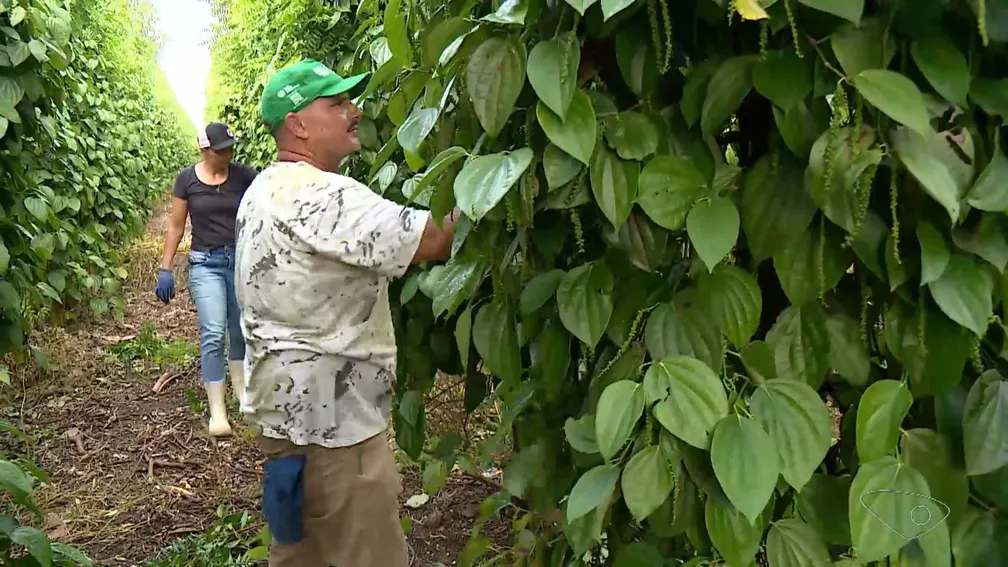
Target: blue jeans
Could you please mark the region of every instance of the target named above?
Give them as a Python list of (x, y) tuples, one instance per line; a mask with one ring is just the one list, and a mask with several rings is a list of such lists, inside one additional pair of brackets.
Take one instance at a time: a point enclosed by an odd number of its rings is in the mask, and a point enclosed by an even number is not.
[(197, 308), (201, 339), (201, 358), (202, 378), (205, 383), (215, 383), (224, 381), (226, 375), (224, 354), (225, 336), (229, 336), (228, 361), (244, 360), (245, 345), (240, 323), (240, 310), (236, 299), (234, 283), (235, 249), (229, 247), (204, 251), (193, 250), (189, 254), (190, 273), (189, 278), (189, 290)]

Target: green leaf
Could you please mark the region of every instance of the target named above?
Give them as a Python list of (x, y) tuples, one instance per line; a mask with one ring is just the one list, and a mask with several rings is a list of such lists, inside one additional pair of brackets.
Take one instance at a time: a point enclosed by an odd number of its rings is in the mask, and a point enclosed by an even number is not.
[(481, 125), (491, 138), (496, 137), (502, 130), (514, 108), (515, 104), (525, 82), (527, 53), (523, 42), (513, 38), (490, 37), (473, 52), (467, 67), (466, 84), (477, 116)]
[(979, 267), (971, 257), (956, 252), (951, 257), (946, 269), (938, 279), (928, 284), (932, 296), (944, 314), (957, 323), (969, 329), (979, 337), (984, 336), (993, 313), (992, 295), (994, 290), (994, 283), (989, 273)]
[(568, 418), (565, 423), (564, 429), (566, 438), (571, 447), (580, 452), (590, 455), (599, 453), (599, 450), (596, 437), (596, 429), (594, 415), (588, 414), (576, 420), (572, 418)]
[(15, 67), (26, 61), (31, 54), (28, 44), (20, 41), (14, 41), (7, 44), (6, 47), (7, 52), (11, 61), (11, 65)]
[(472, 334), (472, 306), (465, 309), (460, 315), (456, 323), (455, 336), (461, 363), (463, 367), (468, 367), (468, 359), (470, 350)]
[(583, 167), (581, 163), (572, 156), (561, 149), (553, 143), (549, 143), (544, 151), (543, 162), (548, 189), (552, 191), (563, 186), (572, 181), (576, 177)]
[(789, 110), (811, 94), (813, 86), (812, 69), (808, 58), (800, 58), (793, 49), (778, 51), (768, 52), (765, 57), (755, 64), (752, 73), (753, 84), (757, 91), (768, 99), (777, 107), (785, 111)]
[(430, 108), (416, 107), (397, 130), (396, 136), (402, 148), (409, 152), (416, 153), (422, 143), (433, 129), (437, 122), (440, 113), (438, 108)]
[[(844, 25), (831, 35), (830, 41), (833, 51), (845, 74), (849, 77), (854, 77), (865, 70), (876, 69), (886, 69), (896, 53), (896, 42), (886, 40), (887, 29), (877, 20), (862, 26), (850, 25)], [(834, 79), (831, 72), (823, 70), (830, 75), (829, 91), (832, 91)]]
[(462, 303), (468, 299), (476, 290), (485, 270), (485, 266), (481, 259), (475, 258), (470, 255), (457, 255), (445, 264), (433, 267), (420, 282), (420, 289), (424, 294), (432, 299), (432, 310), (435, 317), (439, 317), (443, 314), (453, 314)]
[[(672, 491), (674, 484), (674, 479), (671, 473), (671, 465), (661, 448), (655, 444), (633, 455), (624, 468), (621, 481), (622, 496), (635, 521), (641, 523), (658, 508), (659, 508)], [(638, 390), (641, 396), (641, 407), (643, 410), (643, 393)]]
[(656, 152), (659, 145), (659, 135), (657, 127), (649, 118), (640, 112), (632, 111), (624, 111), (606, 120), (604, 132), (607, 142), (616, 152), (620, 158), (628, 160), (643, 160)]
[(506, 193), (514, 186), (531, 163), (534, 156), (533, 151), (527, 147), (514, 151), (477, 157), (468, 162), (459, 173), (454, 182), (454, 193), (458, 207), (474, 221), (479, 221), (503, 199)]
[(472, 337), (474, 346), (491, 371), (506, 383), (517, 384), (521, 378), (521, 357), (512, 313), (504, 301), (497, 300), (483, 306), (476, 315), (473, 326)]
[(637, 541), (621, 547), (616, 553), (613, 567), (651, 567), (662, 564), (663, 559), (662, 554), (653, 546), (645, 542)]
[(852, 480), (850, 475), (834, 476), (823, 473), (814, 474), (798, 494), (797, 509), (801, 517), (828, 543), (837, 545), (850, 546), (851, 542), (849, 523), (848, 502), (843, 496), (849, 493)]
[(762, 384), (753, 395), (750, 401), (753, 417), (765, 429), (773, 443), (773, 451), (779, 456), (780, 472), (786, 481), (800, 492), (825, 456), (831, 445), (832, 433), (832, 416), (813, 388), (801, 383), (784, 379), (771, 379)]
[(0, 460), (0, 485), (5, 491), (9, 492), (12, 498), (19, 502), (25, 502), (29, 497), (33, 489), (33, 482), (24, 472), (20, 467), (6, 460)]
[(577, 70), (580, 63), (580, 42), (572, 33), (562, 33), (551, 39), (537, 43), (529, 53), (527, 73), (529, 81), (541, 101), (563, 122), (577, 90)]
[(884, 379), (871, 384), (862, 396), (858, 405), (856, 435), (857, 452), (860, 463), (864, 464), (892, 454), (896, 448), (901, 425), (913, 402), (912, 395), (905, 384), (894, 380)]
[(481, 20), (507, 25), (524, 25), (527, 14), (528, 8), (527, 2), (523, 0), (506, 0), (501, 2), (496, 11), (492, 14), (482, 17)]
[(965, 461), (967, 474), (974, 476), (989, 473), (1008, 465), (1008, 388), (1008, 384), (996, 370), (987, 370), (970, 388), (966, 403), (963, 419)]
[(711, 274), (701, 277), (698, 283), (701, 300), (707, 310), (715, 315), (726, 337), (738, 348), (746, 345), (757, 329), (762, 311), (762, 295), (756, 278), (751, 274), (735, 266), (727, 265), (720, 265)]
[(764, 341), (758, 340), (751, 342), (742, 349), (740, 353), (740, 357), (747, 371), (755, 384), (760, 384), (777, 376), (775, 358), (775, 354), (772, 346)]
[(682, 100), (680, 104), (680, 110), (687, 126), (692, 127), (700, 118), (708, 87), (713, 75), (718, 69), (722, 62), (719, 58), (713, 58), (700, 62), (696, 67), (691, 67), (687, 74), (683, 90)]
[(830, 367), (839, 375), (855, 386), (865, 386), (870, 376), (871, 362), (868, 352), (860, 336), (860, 323), (847, 315), (840, 313), (829, 316), (826, 326), (830, 345), (828, 358)]
[(672, 302), (659, 305), (649, 316), (645, 329), (645, 342), (653, 360), (660, 360), (678, 355), (691, 356), (705, 363), (712, 369), (720, 369), (723, 362), (724, 348), (720, 330), (711, 319), (711, 314), (706, 308), (706, 304), (694, 300), (694, 295), (684, 292)]
[(57, 558), (63, 558), (72, 562), (76, 565), (87, 567), (91, 567), (94, 563), (77, 549), (61, 542), (51, 542), (51, 548)]
[(48, 220), (50, 210), (45, 201), (37, 197), (28, 197), (24, 199), (23, 203), (28, 212), (37, 219), (44, 222)]
[(566, 518), (568, 522), (572, 522), (594, 510), (608, 500), (613, 493), (620, 476), (620, 469), (614, 465), (608, 464), (594, 467), (582, 475), (575, 484), (570, 493), (567, 504)]
[(35, 528), (27, 526), (20, 526), (10, 534), (11, 542), (24, 546), (32, 557), (43, 567), (52, 567), (52, 549), (48, 538), (45, 533)]
[(888, 456), (861, 465), (852, 483), (848, 498), (849, 517), (853, 546), (859, 559), (865, 563), (879, 560), (895, 553), (905, 546), (909, 540), (931, 531), (934, 535), (948, 539), (947, 526), (944, 522), (948, 512), (947, 507), (931, 498), (927, 482), (921, 474), (910, 466), (899, 462), (894, 457)]
[(695, 250), (710, 272), (731, 252), (738, 238), (740, 221), (738, 212), (733, 202), (725, 197), (714, 197), (708, 200), (696, 203), (690, 211), (686, 223), (688, 234)]
[(694, 358), (686, 356), (673, 356), (652, 364), (645, 373), (644, 388), (648, 406), (656, 405), (653, 411), (655, 417), (662, 426), (678, 438), (695, 447), (706, 450), (710, 446), (709, 435), (720, 420), (728, 414), (728, 400), (718, 377), (709, 366)]
[(0, 274), (3, 274), (7, 272), (9, 266), (10, 254), (7, 248), (3, 242), (0, 242)]
[(601, 0), (601, 7), (603, 15), (603, 21), (608, 21), (613, 16), (627, 8), (633, 4), (635, 0)]
[(638, 162), (632, 161), (626, 161), (621, 159), (604, 145), (600, 145), (596, 150), (589, 170), (592, 191), (599, 208), (614, 227), (620, 227), (626, 222), (637, 196), (640, 171)]
[(935, 282), (944, 272), (950, 260), (950, 253), (944, 238), (933, 225), (924, 220), (919, 220), (916, 232), (921, 251), (921, 286)]
[(640, 175), (637, 201), (648, 217), (661, 227), (674, 231), (682, 230), (685, 226), (688, 214), (696, 201), (703, 195), (707, 187), (707, 183), (702, 173), (686, 158), (669, 156), (656, 156), (647, 163)]
[(1003, 533), (1004, 521), (987, 511), (972, 507), (967, 510), (963, 519), (956, 528), (952, 538), (952, 549), (956, 566), (977, 567), (1003, 564), (1004, 558), (1008, 558), (1006, 551), (1002, 551), (1003, 544), (999, 544), (997, 533)]
[(971, 75), (966, 59), (951, 40), (943, 34), (935, 34), (914, 42), (911, 46), (911, 54), (915, 63), (936, 91), (947, 100), (964, 106), (968, 105), (967, 96), (969, 92), (971, 83)]
[(1008, 186), (1003, 182), (1008, 176), (1008, 159), (999, 151), (994, 151), (990, 162), (977, 179), (970, 190), (966, 198), (967, 202), (970, 206), (981, 210), (993, 212), (1002, 212), (1008, 209)]
[(864, 6), (862, 2), (846, 0), (799, 0), (800, 3), (809, 7), (841, 17), (857, 25), (860, 24), (861, 17)]
[(553, 298), (560, 283), (565, 274), (564, 270), (554, 269), (537, 275), (525, 285), (520, 297), (519, 304), (519, 312), (524, 316), (528, 316), (536, 312), (546, 304), (549, 300)]
[(1002, 273), (1008, 263), (1008, 241), (1005, 236), (1004, 218), (1001, 214), (982, 213), (978, 223), (968, 225), (961, 225), (954, 227), (952, 231), (952, 239), (955, 245), (962, 250), (971, 252), (989, 263)]
[(728, 60), (721, 64), (714, 73), (707, 88), (707, 94), (704, 100), (701, 116), (701, 129), (704, 136), (713, 136), (719, 133), (723, 124), (738, 107), (753, 87), (752, 78), (752, 70), (757, 58), (753, 56), (740, 56)]
[(818, 303), (814, 302), (800, 307), (788, 307), (779, 315), (777, 320), (766, 336), (766, 342), (773, 346), (775, 365), (778, 377), (803, 382), (814, 388), (819, 388), (828, 366), (829, 338), (826, 325), (826, 317)]
[(614, 283), (613, 275), (607, 266), (600, 261), (571, 269), (562, 279), (557, 290), (557, 301), (560, 317), (565, 327), (576, 337), (590, 347), (594, 347), (604, 334), (613, 310), (612, 294)]
[(760, 159), (746, 174), (741, 193), (741, 225), (754, 261), (759, 262), (774, 255), (799, 239), (817, 211), (815, 205), (804, 188), (804, 171), (796, 166), (789, 158), (782, 157), (775, 170), (772, 157), (768, 155)]
[(965, 192), (968, 179), (957, 178), (956, 174), (943, 159), (936, 159), (939, 147), (953, 156), (954, 152), (950, 149), (946, 138), (933, 132), (926, 138), (918, 135), (909, 129), (898, 128), (893, 135), (893, 146), (899, 159), (930, 196), (946, 209), (953, 224), (957, 223), (960, 212), (960, 200)]
[(37, 61), (41, 62), (45, 62), (49, 60), (47, 56), (47, 47), (43, 42), (37, 39), (33, 39), (28, 44), (28, 48)]
[(969, 98), (986, 113), (992, 116), (1008, 116), (1008, 97), (1005, 93), (1005, 90), (1008, 85), (1008, 79), (1004, 78), (995, 79), (978, 77), (972, 80)]
[(826, 546), (818, 534), (807, 524), (797, 519), (791, 518), (784, 518), (773, 523), (767, 535), (767, 559), (771, 567), (794, 567), (818, 565), (829, 566), (831, 559)]
[[(850, 128), (843, 128), (833, 137), (828, 129), (823, 132), (812, 146), (805, 178), (806, 187), (813, 200), (822, 208), (829, 219), (849, 233), (853, 233), (857, 227), (857, 218), (861, 211), (861, 202), (866, 190), (864, 177), (870, 167), (878, 166), (884, 155), (877, 149), (870, 149), (875, 140), (874, 132), (865, 126), (860, 131)], [(826, 149), (831, 148), (830, 168), (832, 172), (831, 182), (827, 183), (825, 178), (827, 162)]]
[(616, 233), (610, 226), (603, 227), (603, 237), (610, 245), (624, 252), (630, 263), (646, 272), (655, 273), (667, 259), (668, 251), (669, 233), (652, 222), (647, 216), (634, 211)]
[(618, 453), (633, 432), (644, 409), (645, 397), (639, 383), (628, 380), (622, 380), (609, 385), (603, 392), (599, 400), (596, 412), (596, 437), (600, 453), (609, 462)]
[(945, 437), (932, 429), (917, 428), (902, 433), (900, 444), (900, 460), (906, 463), (922, 474), (926, 480), (932, 496), (949, 508), (948, 524), (954, 527), (966, 511), (969, 493), (969, 481), (964, 470), (954, 465), (951, 449)]
[(884, 69), (867, 69), (857, 74), (852, 80), (857, 89), (868, 102), (893, 119), (905, 125), (923, 136), (934, 133), (929, 123), (930, 118), (922, 95), (914, 83), (904, 75)]
[(580, 90), (576, 90), (570, 104), (565, 118), (560, 117), (541, 101), (536, 105), (536, 113), (539, 123), (547, 137), (559, 148), (585, 165), (589, 165), (594, 152), (597, 135), (596, 117), (589, 96)]
[(830, 110), (824, 99), (814, 99), (809, 101), (799, 102), (785, 112), (776, 107), (773, 108), (775, 123), (785, 143), (792, 153), (803, 160), (807, 159), (812, 148), (818, 137), (827, 130)]
[(570, 341), (570, 336), (559, 320), (551, 317), (530, 346), (530, 356), (532, 363), (529, 375), (545, 390), (547, 399), (551, 401), (557, 399), (562, 392), (571, 362)]
[[(728, 415), (717, 424), (711, 444), (711, 458), (715, 474), (729, 500), (751, 522), (755, 522), (772, 496), (777, 479), (781, 472), (771, 440), (761, 426), (753, 420), (736, 415)], [(745, 463), (744, 468), (738, 463)]]
[(568, 4), (576, 10), (583, 16), (588, 8), (596, 3), (599, 0), (566, 0), (567, 4)]
[(17, 26), (24, 21), (27, 15), (27, 12), (25, 8), (21, 6), (16, 6), (11, 10), (9, 18), (10, 24), (13, 27)]
[(653, 90), (658, 83), (659, 77), (659, 65), (651, 42), (640, 42), (638, 33), (640, 29), (633, 26), (622, 26), (616, 35), (615, 42), (616, 62), (625, 84), (636, 94), (642, 98), (646, 98)]
[(721, 507), (711, 498), (707, 498), (705, 505), (705, 526), (713, 545), (725, 559), (728, 566), (753, 566), (762, 538), (763, 532), (772, 514), (772, 506), (768, 504), (759, 518), (753, 523), (739, 513), (734, 507), (728, 508)]
[[(783, 289), (792, 305), (799, 306), (818, 300), (821, 291), (825, 293), (835, 288), (844, 275), (850, 264), (850, 259), (844, 255), (839, 241), (830, 238), (830, 234), (822, 234), (817, 228), (808, 232), (774, 255), (773, 264)], [(821, 289), (819, 278), (821, 273), (823, 278)], [(820, 261), (820, 252), (825, 253)], [(820, 243), (824, 237), (826, 242)]]

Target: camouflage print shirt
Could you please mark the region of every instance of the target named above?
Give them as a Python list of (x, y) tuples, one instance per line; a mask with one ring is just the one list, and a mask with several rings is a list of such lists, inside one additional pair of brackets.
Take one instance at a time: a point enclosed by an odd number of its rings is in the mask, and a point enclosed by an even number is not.
[(388, 279), (404, 275), (418, 247), (429, 213), (387, 201), (356, 180), (300, 163), (275, 163), (261, 172), (245, 194), (238, 209), (235, 283), (247, 348), (245, 362), (247, 384), (241, 410), (271, 438), (288, 439), (297, 444), (339, 447), (357, 444), (385, 430), (388, 420), (396, 367), (396, 345), (388, 297)]

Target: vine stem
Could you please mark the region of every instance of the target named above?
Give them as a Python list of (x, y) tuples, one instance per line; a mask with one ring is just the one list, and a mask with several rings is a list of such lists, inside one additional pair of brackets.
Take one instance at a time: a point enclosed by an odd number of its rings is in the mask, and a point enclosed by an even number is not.
[(850, 82), (847, 77), (827, 60), (819, 45), (823, 40), (817, 40), (811, 36), (805, 35), (810, 45), (814, 48), (823, 64), (830, 70), (837, 74), (845, 82)]

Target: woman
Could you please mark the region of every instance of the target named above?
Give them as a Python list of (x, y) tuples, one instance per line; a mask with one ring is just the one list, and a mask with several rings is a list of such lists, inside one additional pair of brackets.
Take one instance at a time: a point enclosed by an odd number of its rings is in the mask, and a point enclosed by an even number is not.
[(202, 161), (180, 171), (173, 188), (172, 208), (168, 222), (165, 246), (155, 293), (166, 304), (176, 295), (172, 264), (186, 226), (187, 218), (191, 219), (192, 243), (189, 259), (189, 289), (197, 308), (201, 339), (201, 372), (210, 408), (209, 433), (213, 436), (227, 436), (231, 434), (225, 403), (225, 334), (229, 335), (227, 366), (235, 396), (241, 402), (244, 389), (244, 340), (240, 325), (240, 315), (234, 290), (235, 242), (235, 221), (240, 199), (259, 172), (246, 166), (232, 162), (233, 147), (237, 142), (227, 125), (212, 122), (198, 134)]

